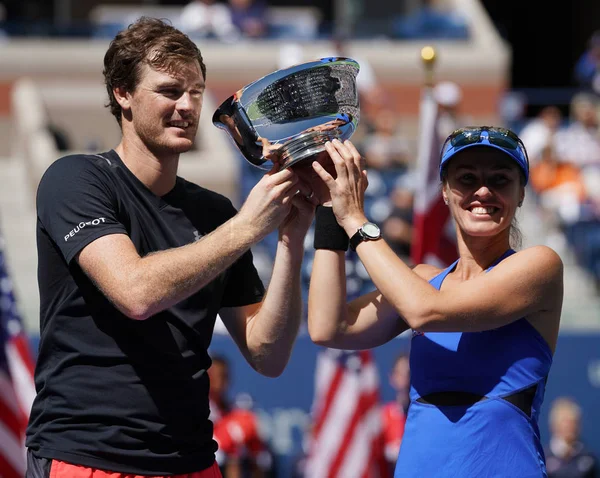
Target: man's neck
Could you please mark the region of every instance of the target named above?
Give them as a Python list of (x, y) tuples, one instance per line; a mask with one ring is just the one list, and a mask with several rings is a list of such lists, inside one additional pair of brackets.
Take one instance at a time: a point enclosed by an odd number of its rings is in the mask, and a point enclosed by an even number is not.
[(125, 165), (148, 189), (158, 196), (163, 196), (173, 189), (175, 185), (179, 158), (179, 154), (173, 154), (167, 157), (159, 157), (153, 153), (140, 141), (129, 141), (123, 138), (121, 142), (115, 149), (118, 154)]

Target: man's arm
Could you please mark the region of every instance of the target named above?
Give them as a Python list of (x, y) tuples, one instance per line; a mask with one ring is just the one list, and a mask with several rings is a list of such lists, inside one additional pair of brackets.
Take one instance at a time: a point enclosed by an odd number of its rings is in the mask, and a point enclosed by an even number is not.
[(294, 197), (292, 210), (279, 228), (279, 237), (272, 275), (266, 295), (261, 303), (245, 307), (221, 309), (220, 315), (234, 340), (250, 365), (261, 374), (272, 377), (280, 376), (289, 360), (301, 320), (303, 307), (301, 292), (301, 269), (304, 250), (304, 240), (306, 233), (312, 222), (317, 201), (316, 197), (304, 198), (304, 192)]
[(237, 308), (223, 308), (219, 313), (230, 334), (249, 364), (262, 375), (276, 377), (282, 373), (289, 360), (294, 342), (298, 332), (302, 314), (300, 275), (303, 250), (291, 250), (280, 242), (278, 246), (272, 275), (265, 297), (261, 303)]
[(170, 307), (203, 288), (234, 262), (252, 245), (253, 235), (245, 228), (236, 227), (233, 218), (199, 241), (188, 245), (150, 254), (141, 258), (129, 237), (123, 234), (113, 234), (101, 237), (84, 248), (77, 257), (80, 266), (107, 298), (127, 317), (137, 320), (143, 320)]
[(289, 171), (285, 170), (265, 175), (249, 195), (246, 202), (238, 214), (199, 241), (188, 245), (140, 257), (131, 240), (124, 234), (111, 234), (95, 240), (82, 249), (77, 258), (79, 265), (111, 302), (129, 318), (143, 320), (177, 303), (193, 294), (208, 284), (235, 262), (243, 253), (277, 227), (289, 213), (296, 188), (297, 178)]

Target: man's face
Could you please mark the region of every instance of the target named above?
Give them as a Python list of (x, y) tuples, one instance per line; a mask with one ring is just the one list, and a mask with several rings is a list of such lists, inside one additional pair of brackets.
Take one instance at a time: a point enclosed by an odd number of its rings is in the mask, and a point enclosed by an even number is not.
[(392, 370), (390, 377), (390, 383), (396, 392), (408, 393), (410, 389), (410, 370), (409, 361), (407, 357), (400, 357), (396, 362)]
[(565, 410), (558, 414), (558, 415), (552, 426), (553, 434), (557, 437), (561, 438), (570, 444), (578, 440), (579, 434), (579, 420), (574, 414)]
[(130, 109), (124, 113), (130, 116), (135, 133), (148, 149), (158, 154), (179, 154), (190, 150), (193, 146), (203, 102), (205, 83), (200, 67), (196, 61), (186, 64), (179, 65), (175, 72), (169, 73), (155, 69), (145, 64), (141, 68), (138, 86), (130, 96)]

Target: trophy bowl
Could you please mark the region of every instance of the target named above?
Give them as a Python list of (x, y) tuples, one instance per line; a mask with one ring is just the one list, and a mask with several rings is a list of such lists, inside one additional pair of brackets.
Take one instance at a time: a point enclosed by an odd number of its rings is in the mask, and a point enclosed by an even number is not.
[(213, 115), (213, 124), (227, 132), (246, 160), (262, 169), (271, 169), (274, 163), (280, 163), (286, 169), (325, 150), (325, 142), (338, 138), (341, 142), (350, 138), (358, 126), (360, 109), (356, 82), (359, 66), (354, 59), (339, 57), (327, 57), (276, 71), (253, 82), (239, 90), (220, 105)]

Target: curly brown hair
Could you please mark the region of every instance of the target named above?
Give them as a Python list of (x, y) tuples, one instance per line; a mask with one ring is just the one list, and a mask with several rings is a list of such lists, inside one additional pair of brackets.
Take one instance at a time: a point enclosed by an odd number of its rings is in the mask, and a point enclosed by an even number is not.
[(103, 72), (109, 100), (107, 106), (115, 117), (120, 126), (122, 110), (113, 93), (113, 88), (122, 87), (132, 93), (139, 83), (139, 77), (141, 66), (145, 64), (159, 70), (168, 72), (177, 71), (177, 67), (182, 64), (197, 61), (200, 66), (204, 79), (206, 79), (206, 68), (200, 51), (193, 41), (186, 35), (171, 25), (160, 19), (145, 17), (141, 17), (125, 29), (119, 32), (111, 42), (104, 58), (104, 67)]

